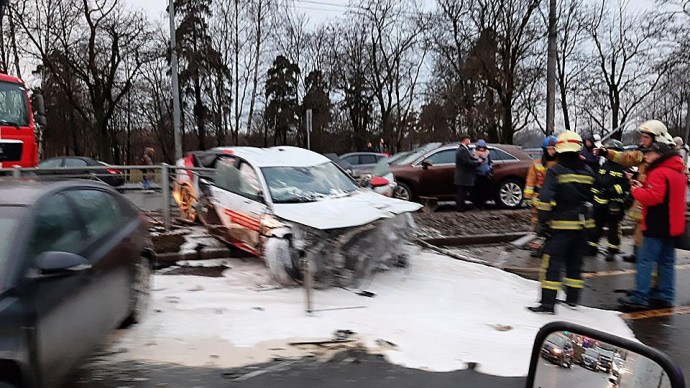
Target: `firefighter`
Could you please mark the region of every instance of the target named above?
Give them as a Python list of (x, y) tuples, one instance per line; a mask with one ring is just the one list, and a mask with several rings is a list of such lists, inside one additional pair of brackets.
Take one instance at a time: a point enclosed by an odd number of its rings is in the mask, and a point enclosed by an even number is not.
[[(596, 150), (597, 154), (617, 163), (626, 168), (638, 166), (637, 176), (634, 178), (642, 183), (645, 183), (647, 171), (649, 165), (645, 162), (643, 154), (640, 150), (636, 150), (624, 152), (602, 148)], [(655, 120), (648, 120), (641, 124), (637, 131), (640, 133), (640, 147), (645, 149), (651, 147), (654, 142), (661, 142), (669, 144), (673, 142), (672, 136), (670, 136), (666, 127), (661, 121)], [(623, 261), (636, 263), (636, 257), (642, 242), (642, 207), (638, 201), (635, 201), (628, 212), (628, 216), (636, 222), (636, 227), (634, 235), (634, 250), (632, 254), (623, 257)]]
[(576, 132), (566, 131), (559, 134), (556, 146), (557, 164), (548, 169), (537, 206), (538, 212), (537, 234), (546, 238), (540, 273), (540, 279), (542, 295), (540, 305), (527, 308), (532, 312), (554, 314), (557, 293), (561, 286), (561, 268), (564, 264), (566, 275), (562, 283), (566, 289), (566, 305), (576, 309), (584, 282), (581, 275), (582, 259), (587, 243), (587, 231), (595, 226), (592, 217), (593, 186), (595, 179), (594, 174), (579, 156), (582, 146), (582, 138)]
[[(593, 188), (594, 200), (594, 212), (595, 228), (591, 231), (588, 241), (588, 251), (586, 256), (596, 256), (598, 252), (598, 243), (602, 236), (604, 226), (608, 227), (608, 243), (606, 261), (613, 261), (620, 249), (621, 237), (620, 223), (625, 215), (625, 210), (629, 204), (630, 192), (630, 183), (625, 174), (625, 168), (612, 160), (607, 160), (595, 173), (596, 180)], [(623, 151), (623, 144), (617, 140), (609, 140), (604, 147), (608, 150)]]
[[(536, 231), (537, 221), (537, 211), (534, 205), (538, 202), (539, 196), (539, 190), (543, 184), (547, 169), (556, 164), (556, 152), (555, 148), (557, 141), (556, 136), (550, 135), (545, 138), (542, 145), (543, 154), (541, 158), (533, 160), (528, 171), (524, 192), (524, 198), (527, 200), (528, 206), (532, 206), (531, 212), (532, 216), (532, 229)], [(531, 247), (531, 257), (540, 257), (542, 245), (540, 241), (535, 241)]]

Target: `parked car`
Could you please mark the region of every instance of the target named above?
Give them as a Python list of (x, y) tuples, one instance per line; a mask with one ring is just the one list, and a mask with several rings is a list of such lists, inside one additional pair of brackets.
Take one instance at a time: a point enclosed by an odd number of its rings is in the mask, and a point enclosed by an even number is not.
[[(34, 171), (38, 175), (58, 175), (63, 177), (78, 178), (86, 179), (90, 178), (102, 181), (110, 186), (117, 187), (125, 184), (125, 178), (121, 171), (112, 167), (104, 162), (98, 161), (90, 157), (76, 156), (63, 156), (46, 159), (40, 162), (37, 166), (39, 170)], [(86, 170), (79, 170), (80, 167), (100, 167), (104, 168), (96, 170), (92, 169)], [(40, 171), (42, 169), (49, 171)]]
[[(435, 197), (441, 200), (454, 200), (456, 192), (454, 184), (455, 162), (455, 155), (458, 144), (441, 145), (431, 150), (420, 149), (402, 158), (391, 164), (391, 169), (398, 185), (394, 196), (399, 199), (410, 200), (415, 200), (421, 196)], [(523, 197), (523, 190), (527, 173), (532, 160), (519, 146), (496, 144), (489, 144), (488, 148), (494, 164), (492, 179), (492, 185), (493, 199), (498, 206), (509, 208), (515, 208), (521, 204)]]
[(592, 348), (587, 348), (582, 355), (582, 364), (581, 362), (582, 367), (589, 369), (597, 373), (599, 369), (599, 352)]
[(0, 182), (0, 262), (0, 387), (57, 387), (79, 360), (100, 344), (111, 330), (119, 326), (139, 322), (146, 308), (149, 297), (151, 265), (150, 242), (146, 223), (139, 210), (120, 194), (102, 183), (82, 180), (50, 182), (5, 179)]
[(614, 350), (600, 347), (597, 349), (600, 355), (599, 359), (600, 361), (599, 365), (599, 369), (607, 373), (611, 371), (614, 355)]
[(353, 175), (353, 166), (333, 153), (323, 154), (342, 169), (349, 175), (353, 177), (361, 187), (370, 189), (377, 193), (388, 197), (392, 197), (395, 191), (397, 185), (394, 177), (390, 170), (387, 158), (381, 158), (371, 173), (366, 173), (356, 178)]
[(387, 155), (381, 153), (371, 152), (355, 152), (351, 153), (348, 153), (338, 156), (343, 160), (350, 164), (352, 167), (352, 176), (356, 179), (365, 174), (373, 174), (375, 167), (380, 160), (387, 158)]
[[(377, 267), (398, 265), (404, 258), (405, 242), (412, 238), (413, 222), (409, 213), (420, 209), (422, 205), (386, 197), (362, 188), (347, 174), (327, 157), (302, 148), (284, 146), (268, 148), (242, 147), (224, 147), (211, 150), (220, 156), (214, 163), (214, 179), (198, 178), (197, 216), (213, 235), (226, 242), (263, 259), (275, 280), (283, 285), (302, 282), (302, 264), (309, 262), (316, 286), (351, 285), (368, 276)], [(179, 173), (186, 174), (183, 168)]]
[(558, 333), (550, 334), (543, 343), (541, 349), (541, 356), (560, 366), (564, 367), (571, 368), (573, 360), (574, 350), (572, 342), (569, 338), (562, 334)]

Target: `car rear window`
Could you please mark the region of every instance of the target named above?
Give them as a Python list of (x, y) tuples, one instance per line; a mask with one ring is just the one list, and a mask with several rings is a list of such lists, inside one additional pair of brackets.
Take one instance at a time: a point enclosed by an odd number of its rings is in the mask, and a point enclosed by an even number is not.
[(500, 160), (501, 161), (512, 161), (517, 160), (519, 159), (506, 152), (502, 150), (493, 148), (491, 150), (490, 148), (490, 153), (492, 160), (496, 161)]
[(69, 159), (65, 159), (65, 167), (82, 167), (87, 166), (87, 162), (81, 159), (75, 159), (67, 158)]

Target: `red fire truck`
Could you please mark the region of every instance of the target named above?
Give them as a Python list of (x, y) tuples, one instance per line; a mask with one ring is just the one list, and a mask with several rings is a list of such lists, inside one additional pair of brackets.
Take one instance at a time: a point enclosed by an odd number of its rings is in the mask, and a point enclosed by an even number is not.
[[(0, 168), (10, 168), (15, 166), (26, 167), (35, 167), (38, 163), (38, 148), (36, 138), (35, 123), (28, 92), (23, 81), (19, 78), (0, 73)], [(44, 109), (42, 100), (37, 102), (38, 113), (43, 121)]]

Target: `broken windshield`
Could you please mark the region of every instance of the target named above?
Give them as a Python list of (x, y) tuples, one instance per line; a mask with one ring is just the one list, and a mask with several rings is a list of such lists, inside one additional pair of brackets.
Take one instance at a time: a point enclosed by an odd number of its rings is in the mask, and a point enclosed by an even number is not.
[(272, 199), (273, 203), (290, 203), (311, 202), (328, 197), (344, 196), (357, 190), (357, 185), (332, 162), (328, 162), (320, 165), (304, 167), (265, 167), (261, 169)]

